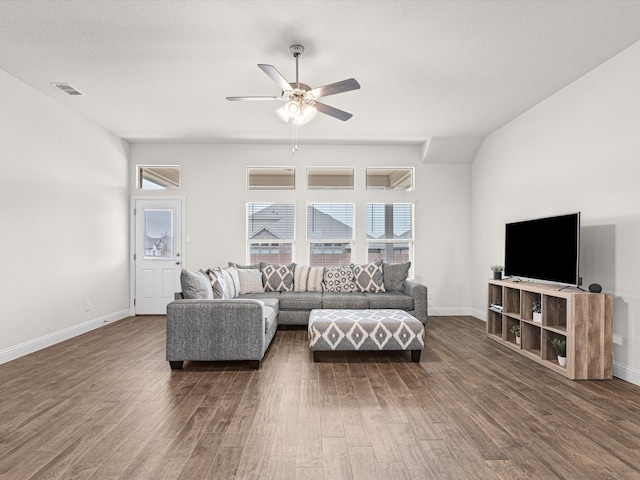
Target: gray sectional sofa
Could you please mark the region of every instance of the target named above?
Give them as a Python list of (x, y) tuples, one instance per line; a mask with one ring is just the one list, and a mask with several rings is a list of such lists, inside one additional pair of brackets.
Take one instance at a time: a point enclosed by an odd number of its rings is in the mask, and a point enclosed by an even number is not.
[[(231, 299), (215, 298), (206, 290), (212, 287), (205, 282), (200, 284), (196, 290), (187, 292), (183, 280), (183, 292), (176, 293), (176, 299), (167, 306), (167, 332), (166, 357), (172, 369), (181, 369), (184, 361), (218, 361), (247, 360), (252, 368), (259, 368), (260, 363), (279, 326), (307, 326), (312, 309), (398, 309), (406, 311), (427, 325), (427, 287), (416, 282), (403, 279), (383, 291), (375, 292), (349, 291), (292, 291), (265, 291), (240, 294)], [(196, 278), (198, 283), (206, 276), (201, 272), (201, 278)]]

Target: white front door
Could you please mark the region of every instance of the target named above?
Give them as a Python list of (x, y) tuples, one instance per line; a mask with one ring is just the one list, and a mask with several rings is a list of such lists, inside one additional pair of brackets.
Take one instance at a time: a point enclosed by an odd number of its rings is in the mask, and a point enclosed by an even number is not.
[(135, 289), (134, 300), (135, 314), (166, 314), (166, 305), (174, 299), (174, 292), (180, 291), (180, 274), (183, 262), (182, 251), (182, 199), (136, 199), (134, 208), (135, 224), (135, 250), (134, 254), (135, 272)]

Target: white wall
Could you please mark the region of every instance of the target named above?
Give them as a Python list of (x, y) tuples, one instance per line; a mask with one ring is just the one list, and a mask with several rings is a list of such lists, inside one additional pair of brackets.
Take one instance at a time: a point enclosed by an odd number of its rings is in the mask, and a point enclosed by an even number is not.
[[(415, 202), (415, 279), (430, 287), (430, 314), (447, 313), (468, 313), (471, 299), (468, 284), (470, 216), (470, 165), (437, 165), (421, 164), (419, 146), (300, 145), (297, 153), (293, 156), (288, 145), (133, 144), (131, 148), (131, 173), (140, 164), (181, 165), (182, 189), (162, 192), (154, 191), (135, 192), (152, 195), (175, 194), (186, 198), (186, 234), (190, 241), (185, 247), (186, 268), (195, 269), (223, 265), (229, 261), (246, 262), (246, 202), (296, 202), (297, 216), (296, 238), (305, 238), (305, 202), (356, 202), (356, 230), (364, 233), (364, 204), (368, 202)], [(416, 191), (406, 192), (367, 191), (365, 187), (365, 167), (392, 166), (415, 167)], [(296, 189), (292, 191), (247, 191), (246, 186), (246, 166), (296, 166)], [(308, 166), (347, 166), (356, 168), (356, 190), (306, 190), (306, 170)], [(361, 241), (355, 245), (355, 262), (364, 262), (366, 257), (365, 243)], [(297, 264), (308, 263), (308, 252), (299, 248), (294, 254)], [(130, 185), (135, 190), (135, 178)]]
[[(56, 102), (0, 70), (0, 251), (0, 288), (3, 300), (0, 305), (0, 363), (51, 344), (128, 314), (129, 271), (128, 266), (128, 144)], [(91, 302), (91, 311), (85, 311), (85, 301)]]
[(582, 212), (581, 274), (585, 285), (600, 283), (606, 292), (614, 293), (614, 374), (640, 384), (640, 142), (640, 44), (639, 42), (489, 136), (479, 151), (472, 168), (473, 307), (476, 315), (483, 318), (486, 306), (486, 281), (490, 274), (489, 265), (503, 262), (504, 224), (510, 221), (578, 211)]

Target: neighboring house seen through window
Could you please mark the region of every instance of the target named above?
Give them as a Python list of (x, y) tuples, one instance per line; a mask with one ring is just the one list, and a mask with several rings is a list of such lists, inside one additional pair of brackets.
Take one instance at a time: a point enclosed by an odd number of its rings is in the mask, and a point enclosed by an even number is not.
[(310, 266), (338, 266), (353, 262), (354, 218), (354, 203), (316, 203), (307, 205), (307, 238), (310, 243)]
[(277, 264), (287, 264), (293, 262), (293, 245), (295, 230), (295, 204), (249, 203), (247, 208), (249, 255), (251, 264), (262, 262)]

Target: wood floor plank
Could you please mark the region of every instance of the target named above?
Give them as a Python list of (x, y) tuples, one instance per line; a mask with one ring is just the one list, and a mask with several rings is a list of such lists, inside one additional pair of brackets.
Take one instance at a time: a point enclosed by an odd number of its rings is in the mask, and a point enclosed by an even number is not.
[(372, 447), (367, 447), (355, 446), (353, 447), (349, 447), (349, 457), (353, 476), (353, 480), (380, 480), (382, 479), (376, 459), (375, 454)]
[(342, 438), (322, 438), (323, 450), (323, 460), (324, 478), (334, 480), (348, 480), (353, 479), (352, 471), (346, 439)]

